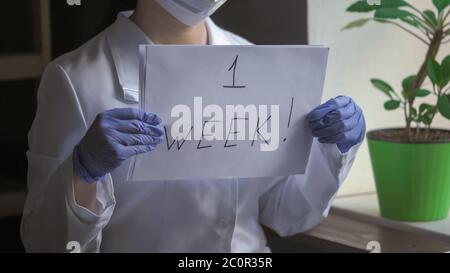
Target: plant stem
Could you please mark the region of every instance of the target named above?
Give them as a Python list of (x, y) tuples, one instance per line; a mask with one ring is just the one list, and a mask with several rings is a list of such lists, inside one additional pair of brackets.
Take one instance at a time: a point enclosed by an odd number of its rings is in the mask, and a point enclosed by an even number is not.
[(380, 22), (385, 23), (392, 24), (400, 28), (408, 33), (412, 35), (424, 43), (429, 46), (431, 44), (424, 39), (412, 31), (398, 23), (392, 21), (379, 19), (374, 20)]
[(421, 26), (427, 28), (425, 29), (433, 31), (435, 28), (435, 27), (432, 23), (427, 20), (429, 19), (425, 20), (422, 20), (418, 17), (415, 18), (419, 21), (419, 22)]
[[(426, 131), (426, 136), (424, 137), (428, 138), (428, 134), (431, 128), (432, 122), (433, 121), (435, 116), (437, 115), (435, 114), (439, 111), (435, 111), (432, 115), (431, 117), (431, 121)], [(439, 93), (438, 95), (438, 99), (437, 97), (438, 101), (436, 103), (437, 106), (439, 102), (439, 98), (441, 94), (441, 91), (443, 90), (441, 90), (437, 93)]]
[(408, 7), (415, 11), (421, 16), (426, 18), (425, 14), (417, 8), (414, 6), (410, 4), (407, 4)]
[(443, 19), (444, 24), (446, 20), (450, 15), (450, 10), (448, 10), (446, 14), (443, 18)]
[[(428, 17), (420, 10), (414, 6), (410, 4), (407, 4), (408, 7), (417, 12), (420, 16), (414, 15), (413, 15), (416, 19), (417, 20), (421, 23), (425, 23), (426, 27), (432, 32), (434, 31), (435, 27), (433, 24), (433, 22), (429, 21)], [(423, 26), (423, 24), (420, 25)]]
[[(415, 81), (411, 85), (408, 91), (408, 102), (409, 108), (412, 108), (414, 101), (414, 94), (415, 90), (416, 90), (422, 86), (427, 76), (427, 65), (429, 60), (434, 60), (436, 57), (439, 51), (443, 37), (443, 31), (444, 30), (440, 29), (436, 31), (428, 49), (425, 60), (420, 68)], [(406, 121), (406, 126), (405, 133), (408, 141), (411, 141), (411, 120), (408, 118)]]
[(409, 119), (407, 109), (407, 102), (403, 102), (404, 117), (407, 122)]

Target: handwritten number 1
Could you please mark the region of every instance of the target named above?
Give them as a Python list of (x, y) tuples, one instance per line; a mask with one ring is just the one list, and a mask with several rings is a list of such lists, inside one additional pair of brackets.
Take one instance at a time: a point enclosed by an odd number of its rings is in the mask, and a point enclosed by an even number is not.
[(229, 71), (233, 70), (233, 78), (232, 85), (225, 85), (222, 87), (226, 88), (230, 88), (239, 89), (246, 88), (246, 86), (238, 85), (236, 85), (236, 75), (237, 65), (239, 57), (239, 55), (237, 55), (233, 63), (229, 69), (227, 70)]

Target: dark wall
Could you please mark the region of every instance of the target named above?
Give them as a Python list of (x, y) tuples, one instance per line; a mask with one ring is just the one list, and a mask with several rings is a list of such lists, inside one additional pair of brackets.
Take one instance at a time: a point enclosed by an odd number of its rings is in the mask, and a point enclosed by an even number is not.
[[(222, 27), (238, 34), (257, 44), (307, 44), (307, 31), (306, 0), (229, 0), (226, 4), (213, 15), (214, 21)], [(135, 5), (136, 0), (114, 0), (110, 1), (98, 0), (83, 1), (81, 7), (68, 7), (65, 1), (52, 0), (53, 40), (54, 47), (53, 52), (54, 56), (58, 56), (77, 47), (114, 22), (117, 13), (122, 10), (131, 10)]]
[[(212, 17), (219, 25), (244, 37), (257, 44), (303, 44), (307, 42), (306, 21), (306, 0), (230, 0)], [(0, 164), (0, 178), (5, 176), (20, 181), (25, 184), (27, 167), (25, 153), (27, 149), (27, 143), (26, 136), (33, 120), (36, 106), (36, 91), (39, 79), (32, 79), (25, 81), (0, 82), (0, 91), (2, 95), (0, 102), (0, 120), (2, 127), (0, 137), (0, 152), (5, 163)], [(51, 12), (53, 57), (57, 57), (80, 46), (105, 28), (114, 21), (119, 11), (132, 9), (135, 5), (135, 0), (82, 0), (82, 6), (68, 6), (65, 0), (51, 0)], [(31, 36), (30, 26), (33, 22), (30, 6), (35, 0), (21, 0), (19, 1), (4, 1), (3, 6), (8, 12), (3, 13), (0, 19), (0, 36), (2, 40), (0, 44), (0, 54), (21, 53), (34, 51), (32, 41), (26, 38)]]
[[(3, 12), (1, 17), (0, 15), (0, 54), (14, 54), (24, 52), (32, 52), (35, 50), (34, 46), (32, 29), (31, 26), (33, 23), (34, 19), (32, 15), (32, 0), (23, 0), (19, 1), (2, 1), (2, 11), (9, 11), (7, 13)], [(11, 20), (11, 18), (20, 18), (20, 20)], [(17, 33), (21, 33), (23, 35), (17, 35)]]
[[(1, 127), (0, 132), (0, 153), (1, 157), (0, 172), (0, 193), (7, 187), (12, 187), (15, 189), (17, 185), (13, 183), (6, 185), (5, 180), (16, 180), (24, 181), (26, 178), (26, 159), (25, 155), (27, 142), (26, 136), (33, 118), (36, 106), (35, 95), (34, 91), (37, 87), (38, 79), (28, 79), (30, 80), (10, 81), (0, 81), (0, 121)], [(32, 6), (35, 0), (23, 0), (19, 1), (2, 1), (2, 14), (0, 17), (0, 55), (10, 55), (27, 53), (31, 54), (40, 50), (34, 38), (33, 27), (36, 19), (33, 15), (32, 10)], [(0, 67), (0, 71), (7, 71), (8, 67)]]
[(307, 44), (307, 0), (229, 0), (226, 4), (213, 15), (215, 22), (224, 28), (240, 35), (257, 44), (267, 44), (271, 45), (280, 44)]
[(100, 32), (115, 21), (118, 11), (134, 9), (137, 0), (82, 0), (82, 6), (68, 6), (65, 0), (51, 0), (52, 24), (52, 32), (53, 56), (56, 57), (61, 55), (78, 47)]

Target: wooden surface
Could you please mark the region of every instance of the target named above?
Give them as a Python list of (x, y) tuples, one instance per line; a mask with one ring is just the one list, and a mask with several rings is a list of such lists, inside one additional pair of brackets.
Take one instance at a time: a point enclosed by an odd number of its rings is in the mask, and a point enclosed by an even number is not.
[(397, 221), (381, 217), (380, 208), (376, 192), (349, 196), (341, 196), (336, 198), (333, 202), (333, 207), (342, 213), (346, 213), (353, 218), (372, 223), (379, 224), (386, 227), (391, 227), (395, 229), (400, 229), (405, 231), (410, 230), (416, 233), (430, 234), (434, 233), (446, 239), (450, 238), (450, 218), (435, 221), (417, 222), (409, 222)]
[(10, 81), (15, 80), (36, 78), (40, 77), (42, 71), (43, 61), (41, 55), (37, 54), (27, 54), (22, 55), (6, 55), (0, 56), (0, 81)]
[(442, 253), (450, 251), (450, 238), (446, 238), (435, 234), (421, 231), (398, 229), (362, 219), (360, 219), (348, 212), (334, 208), (327, 219), (321, 224), (312, 230), (302, 235), (285, 238), (289, 241), (300, 241), (305, 240), (303, 236), (307, 236), (355, 249), (366, 250), (369, 242), (378, 242), (381, 248), (381, 252), (390, 253), (410, 253), (414, 252), (437, 253)]

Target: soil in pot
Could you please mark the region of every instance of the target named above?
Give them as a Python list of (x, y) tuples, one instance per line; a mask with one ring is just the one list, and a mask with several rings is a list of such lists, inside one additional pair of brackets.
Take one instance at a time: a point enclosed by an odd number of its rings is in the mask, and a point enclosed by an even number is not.
[(433, 129), (427, 130), (422, 128), (418, 131), (415, 127), (411, 129), (411, 135), (409, 141), (406, 135), (406, 132), (404, 128), (394, 128), (392, 129), (386, 129), (373, 131), (368, 133), (368, 137), (375, 140), (389, 141), (407, 143), (431, 143), (450, 142), (450, 131), (441, 129)]

